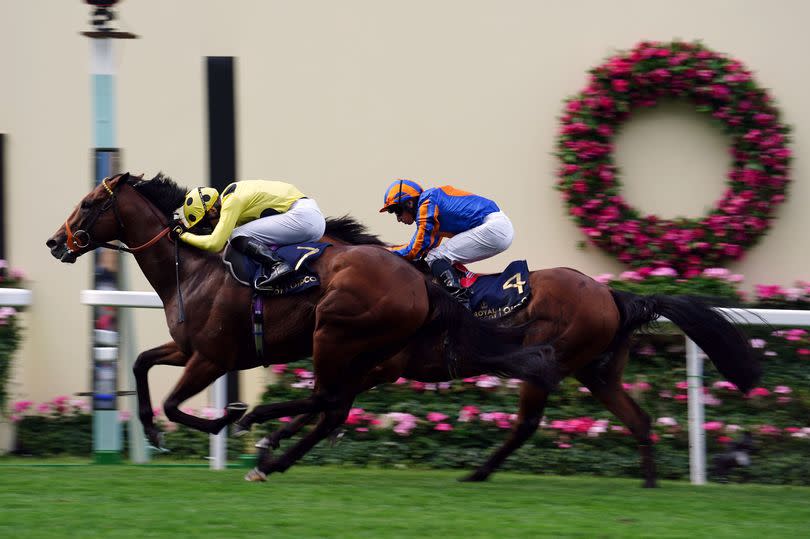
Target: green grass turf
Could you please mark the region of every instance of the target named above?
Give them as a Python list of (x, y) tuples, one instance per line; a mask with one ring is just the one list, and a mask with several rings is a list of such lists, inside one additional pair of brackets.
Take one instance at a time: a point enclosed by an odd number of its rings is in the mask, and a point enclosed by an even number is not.
[(575, 537), (736, 538), (807, 537), (810, 533), (810, 488), (751, 485), (710, 485), (699, 487), (680, 482), (663, 482), (661, 489), (640, 489), (640, 481), (586, 477), (556, 477), (500, 473), (486, 484), (457, 483), (460, 472), (316, 467), (297, 467), (262, 484), (243, 482), (244, 468), (214, 472), (206, 469), (87, 465), (57, 467), (0, 466), (0, 537), (7, 538), (226, 538), (374, 538), (387, 537), (448, 538)]

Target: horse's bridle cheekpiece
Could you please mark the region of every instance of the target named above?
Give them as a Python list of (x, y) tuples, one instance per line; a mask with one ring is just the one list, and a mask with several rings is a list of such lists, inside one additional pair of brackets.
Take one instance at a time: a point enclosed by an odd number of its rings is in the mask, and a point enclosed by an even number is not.
[(98, 243), (93, 241), (89, 232), (103, 213), (112, 208), (118, 224), (121, 229), (125, 228), (118, 210), (116, 191), (121, 182), (116, 183), (112, 189), (107, 181), (114, 179), (109, 177), (103, 179), (101, 184), (109, 197), (95, 212), (84, 227), (74, 232), (70, 229), (69, 218), (65, 221), (66, 239), (66, 245), (70, 253), (75, 253), (92, 245), (94, 249), (99, 247), (131, 253), (137, 253), (151, 246), (167, 234), (171, 229), (167, 226), (153, 238), (144, 244), (137, 247), (130, 248), (122, 244), (117, 245), (107, 242)]

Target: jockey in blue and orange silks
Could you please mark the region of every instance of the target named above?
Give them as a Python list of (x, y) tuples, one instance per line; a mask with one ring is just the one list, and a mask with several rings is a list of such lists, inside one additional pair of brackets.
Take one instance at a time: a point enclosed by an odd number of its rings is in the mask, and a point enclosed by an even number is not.
[(410, 260), (424, 259), (433, 274), (451, 294), (460, 299), (466, 299), (457, 273), (452, 266), (453, 262), (465, 264), (485, 259), (504, 251), (511, 245), (514, 234), (512, 223), (495, 202), (480, 196), (448, 186), (425, 189), (412, 180), (402, 179), (391, 183), (386, 190), (384, 197), (384, 205), (380, 211), (396, 214), (398, 221), (408, 225), (416, 223), (418, 227), (408, 245), (390, 248), (393, 252)]

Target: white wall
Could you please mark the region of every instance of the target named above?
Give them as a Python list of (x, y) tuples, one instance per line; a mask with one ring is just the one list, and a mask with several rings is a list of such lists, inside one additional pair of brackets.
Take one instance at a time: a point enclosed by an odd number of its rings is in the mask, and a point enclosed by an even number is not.
[[(566, 216), (555, 182), (554, 138), (563, 100), (583, 88), (588, 70), (616, 50), (631, 48), (638, 40), (702, 39), (710, 48), (737, 56), (775, 96), (787, 122), (794, 126), (794, 184), (771, 233), (732, 270), (745, 274), (747, 288), (758, 282), (787, 284), (810, 275), (803, 236), (810, 222), (805, 140), (810, 107), (807, 98), (810, 3), (800, 0), (560, 1), (413, 0), (406, 2), (359, 0), (294, 2), (290, 1), (142, 0), (121, 3), (119, 27), (142, 35), (141, 39), (118, 43), (118, 139), (126, 169), (151, 175), (162, 170), (186, 186), (207, 182), (203, 57), (210, 55), (238, 56), (238, 177), (287, 179), (315, 198), (328, 215), (353, 214), (390, 242), (406, 241), (412, 231), (377, 211), (385, 185), (399, 176), (420, 179), (427, 185), (448, 184), (495, 198), (515, 222), (518, 237), (509, 252), (475, 266), (480, 271), (496, 270), (515, 258), (526, 258), (533, 268), (566, 265), (591, 274), (622, 271), (618, 263), (594, 249), (577, 250), (582, 234)], [(79, 2), (0, 0), (0, 47), (3, 75), (0, 85), (0, 132), (8, 133), (8, 238), (10, 262), (28, 271), (37, 304), (26, 317), (28, 339), (19, 357), (17, 392), (39, 400), (88, 388), (89, 311), (77, 303), (78, 291), (90, 285), (90, 259), (64, 267), (51, 258), (43, 244), (89, 187), (92, 139), (89, 82), (89, 43), (78, 32), (88, 27), (88, 9)], [(683, 103), (670, 103), (636, 115), (618, 136), (616, 153), (627, 198), (641, 209), (666, 216), (702, 214), (722, 192), (727, 142), (706, 120)], [(136, 317), (140, 349), (168, 340), (162, 313), (142, 312)], [(156, 368), (152, 378), (157, 402), (176, 378), (173, 368)], [(135, 265), (130, 266), (133, 289), (149, 290)], [(251, 392), (259, 388), (261, 373), (249, 376)]]

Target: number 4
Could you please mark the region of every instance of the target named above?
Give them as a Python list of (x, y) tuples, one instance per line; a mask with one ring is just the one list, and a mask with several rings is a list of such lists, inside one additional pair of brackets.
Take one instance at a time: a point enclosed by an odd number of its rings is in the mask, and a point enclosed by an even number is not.
[(516, 273), (516, 274), (509, 278), (504, 284), (502, 288), (506, 290), (509, 288), (516, 288), (519, 294), (523, 294), (524, 289), (523, 286), (527, 282), (520, 280), (520, 273)]

